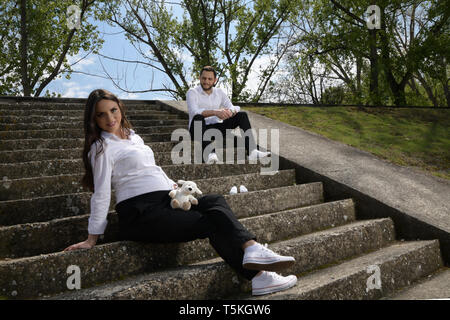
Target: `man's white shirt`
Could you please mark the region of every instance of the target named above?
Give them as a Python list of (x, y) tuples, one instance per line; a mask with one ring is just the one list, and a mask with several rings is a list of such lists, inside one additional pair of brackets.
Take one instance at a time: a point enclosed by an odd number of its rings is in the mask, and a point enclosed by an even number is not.
[[(186, 95), (186, 100), (188, 109), (189, 117), (189, 123), (188, 127), (190, 127), (192, 120), (196, 114), (200, 114), (206, 110), (217, 110), (223, 108), (229, 109), (235, 112), (239, 112), (240, 108), (239, 106), (234, 106), (231, 101), (226, 94), (222, 89), (213, 87), (211, 94), (207, 94), (200, 85), (196, 87), (189, 89)], [(205, 117), (205, 122), (207, 125), (222, 122), (222, 120), (216, 116)]]
[(88, 226), (88, 234), (103, 234), (107, 224), (107, 215), (109, 210), (111, 197), (111, 187), (115, 190), (116, 204), (126, 199), (142, 194), (155, 191), (168, 190), (172, 190), (175, 183), (173, 180), (169, 179), (163, 170), (155, 164), (154, 154), (150, 147), (147, 146), (142, 139), (134, 130), (130, 129), (131, 133), (128, 139), (122, 139), (111, 133), (104, 131), (101, 134), (104, 139), (103, 146), (103, 152), (97, 157), (95, 157), (99, 141), (93, 143), (88, 154), (93, 169), (94, 191), (91, 197), (90, 215)]

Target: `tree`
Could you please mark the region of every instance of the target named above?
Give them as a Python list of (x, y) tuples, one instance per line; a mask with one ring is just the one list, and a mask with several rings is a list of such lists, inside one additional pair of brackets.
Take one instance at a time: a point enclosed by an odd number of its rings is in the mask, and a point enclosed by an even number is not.
[[(380, 32), (381, 54), (385, 75), (393, 96), (394, 105), (406, 105), (405, 90), (406, 85), (413, 75), (419, 68), (420, 62), (432, 56), (437, 52), (443, 54), (442, 45), (445, 45), (448, 49), (448, 35), (446, 44), (438, 42), (444, 35), (445, 26), (448, 30), (448, 23), (450, 12), (445, 6), (443, 1), (430, 1), (431, 9), (424, 8), (424, 10), (428, 9), (423, 19), (421, 28), (417, 32), (414, 27), (415, 21), (414, 12), (423, 1), (411, 1), (407, 9), (411, 12), (411, 17), (410, 38), (409, 45), (403, 47), (404, 50), (395, 51), (395, 42), (399, 40), (395, 30), (397, 23), (406, 21), (404, 14), (403, 19), (399, 19), (401, 11), (403, 10), (403, 3), (393, 4), (389, 1), (387, 7), (381, 6), (381, 21), (382, 31)], [(394, 13), (390, 15), (387, 14), (388, 8)]]
[[(334, 0), (329, 1), (318, 0), (306, 2), (292, 26), (296, 33), (296, 43), (292, 50), (303, 53), (298, 57), (309, 60), (312, 55), (317, 62), (316, 69), (324, 68), (328, 71), (321, 74), (328, 79), (339, 78), (346, 86), (354, 103), (365, 103), (373, 105), (387, 104), (404, 105), (408, 103), (406, 96), (406, 86), (410, 87), (413, 93), (408, 95), (413, 105), (416, 97), (423, 102), (423, 91), (434, 105), (442, 104), (443, 99), (448, 102), (448, 80), (450, 43), (449, 38), (449, 11), (445, 1), (439, 0), (396, 0), (392, 1)], [(364, 17), (370, 13), (368, 7), (373, 4), (378, 4), (380, 28), (369, 28)], [(299, 63), (287, 59), (287, 69), (294, 70), (297, 65), (303, 65), (307, 74), (310, 67), (305, 63)], [(435, 93), (436, 83), (441, 88)], [(317, 79), (316, 83), (322, 83)]]
[[(82, 49), (87, 52), (97, 52), (104, 41), (98, 37), (95, 26), (87, 22), (88, 17), (95, 16), (98, 11), (98, 4), (93, 0), (82, 0), (78, 1), (66, 0), (45, 1), (41, 0), (20, 0), (0, 2), (0, 39), (3, 47), (0, 53), (0, 95), (9, 95), (40, 96), (45, 88), (51, 81), (65, 73), (68, 80), (73, 70), (66, 57), (76, 55)], [(77, 16), (79, 11), (80, 28), (68, 29), (68, 18), (75, 18), (67, 15), (67, 10), (70, 5), (76, 5), (80, 9), (72, 12)]]
[[(201, 67), (205, 65), (214, 65), (218, 71), (220, 79), (228, 77), (234, 101), (258, 100), (267, 86), (269, 80), (285, 52), (286, 42), (276, 38), (282, 26), (298, 8), (298, 2), (285, 0), (256, 0), (252, 1), (236, 0), (184, 0), (179, 3), (184, 15), (178, 20), (168, 8), (164, 1), (158, 2), (147, 0), (115, 0), (126, 8), (122, 12), (117, 5), (115, 9), (107, 9), (111, 14), (107, 19), (114, 25), (118, 26), (125, 31), (129, 40), (139, 51), (144, 59), (135, 63), (147, 66), (166, 75), (170, 82), (162, 88), (148, 88), (141, 91), (165, 91), (180, 99), (184, 99), (186, 92), (193, 83), (188, 78), (197, 79)], [(257, 59), (269, 55), (272, 62), (260, 72), (260, 81), (256, 92), (249, 92), (246, 87), (250, 72), (254, 70)], [(186, 55), (193, 58), (192, 66), (185, 62)], [(144, 44), (147, 50), (140, 48)]]

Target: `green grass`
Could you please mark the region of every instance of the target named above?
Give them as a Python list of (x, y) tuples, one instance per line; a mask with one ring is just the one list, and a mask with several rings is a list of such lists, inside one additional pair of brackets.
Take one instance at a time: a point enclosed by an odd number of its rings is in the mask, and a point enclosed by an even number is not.
[(365, 108), (359, 109), (355, 107), (334, 107), (330, 108), (310, 107), (247, 107), (242, 109), (263, 115), (307, 130), (371, 153), (398, 165), (416, 168), (436, 176), (446, 179), (450, 179), (450, 110), (424, 109)]

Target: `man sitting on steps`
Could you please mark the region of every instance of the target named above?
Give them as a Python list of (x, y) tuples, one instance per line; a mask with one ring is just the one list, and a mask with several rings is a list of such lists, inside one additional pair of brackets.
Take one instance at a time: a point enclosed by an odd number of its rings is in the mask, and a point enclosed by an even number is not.
[[(257, 150), (255, 141), (252, 132), (246, 130), (251, 130), (251, 126), (248, 117), (247, 113), (240, 111), (238, 106), (233, 106), (230, 100), (224, 92), (219, 88), (214, 88), (217, 81), (217, 74), (212, 66), (206, 66), (202, 68), (200, 75), (200, 85), (194, 88), (189, 89), (186, 95), (187, 104), (189, 115), (189, 130), (192, 141), (196, 138), (194, 135), (194, 125), (197, 120), (201, 125), (201, 129), (200, 142), (202, 146), (202, 156), (205, 149), (211, 141), (203, 141), (203, 135), (205, 131), (211, 128), (218, 129), (222, 134), (224, 140), (226, 136), (226, 129), (234, 129), (238, 127), (246, 133), (245, 138), (245, 149), (249, 160), (255, 160), (269, 156), (271, 152), (264, 152)], [(208, 155), (207, 163), (213, 163), (218, 161), (217, 153), (213, 152)]]

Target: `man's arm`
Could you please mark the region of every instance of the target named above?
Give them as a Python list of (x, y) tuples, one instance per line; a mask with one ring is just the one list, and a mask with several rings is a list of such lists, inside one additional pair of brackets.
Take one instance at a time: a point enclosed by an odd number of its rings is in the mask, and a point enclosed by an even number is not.
[(220, 111), (218, 110), (204, 110), (201, 114), (202, 116), (206, 117), (215, 116), (219, 116), (217, 115), (217, 111)]
[(199, 109), (198, 103), (198, 99), (193, 89), (189, 89), (186, 94), (186, 98), (187, 106), (189, 114), (193, 116), (197, 114), (201, 114), (200, 107)]
[(221, 105), (226, 109), (232, 110), (231, 111), (233, 116), (238, 112), (240, 111), (240, 107), (238, 106), (234, 106), (229, 98), (223, 90), (219, 90), (221, 91), (221, 96), (222, 100)]

